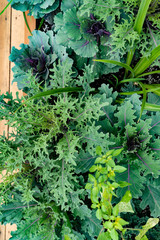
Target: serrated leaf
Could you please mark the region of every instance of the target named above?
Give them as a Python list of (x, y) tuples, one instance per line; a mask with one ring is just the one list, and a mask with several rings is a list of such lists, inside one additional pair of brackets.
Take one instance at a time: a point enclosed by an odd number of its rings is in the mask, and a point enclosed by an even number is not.
[(143, 192), (143, 196), (142, 201), (140, 205), (141, 208), (143, 209), (147, 207), (149, 205), (151, 213), (151, 216), (155, 217), (160, 216), (160, 191), (159, 182), (159, 178), (151, 182), (148, 182)]
[(119, 107), (118, 106), (118, 111), (115, 115), (118, 119), (118, 123), (114, 124), (118, 127), (122, 129), (129, 123), (130, 125), (134, 124), (136, 118), (135, 113), (135, 109), (134, 111), (133, 106), (130, 101), (126, 101), (126, 102)]
[(127, 169), (128, 170), (124, 172), (119, 174), (117, 172), (116, 177), (116, 181), (124, 181), (130, 183), (129, 187), (127, 187), (117, 189), (117, 194), (122, 197), (128, 189), (129, 188), (130, 191), (133, 197), (136, 198), (142, 195), (143, 190), (144, 192), (145, 184), (146, 180), (145, 177), (140, 175), (140, 169), (138, 169), (134, 166), (130, 165), (126, 166), (125, 164), (125, 166)]

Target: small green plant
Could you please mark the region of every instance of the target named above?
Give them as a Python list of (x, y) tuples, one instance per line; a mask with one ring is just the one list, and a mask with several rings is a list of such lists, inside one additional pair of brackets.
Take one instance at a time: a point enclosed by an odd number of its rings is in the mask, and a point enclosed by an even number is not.
[[(98, 237), (98, 240), (113, 240), (124, 239), (124, 235), (128, 228), (124, 228), (125, 225), (130, 224), (120, 217), (120, 213), (125, 212), (133, 212), (133, 210), (130, 202), (132, 198), (132, 196), (129, 190), (125, 193), (121, 200), (117, 204), (113, 204), (113, 197), (117, 197), (116, 193), (116, 189), (125, 187), (131, 184), (124, 181), (117, 182), (115, 178), (116, 173), (123, 173), (126, 169), (119, 165), (115, 164), (114, 158), (120, 154), (123, 149), (113, 150), (108, 151), (105, 155), (101, 156), (101, 147), (99, 146), (96, 150), (100, 157), (96, 158), (94, 165), (88, 170), (92, 173), (89, 176), (89, 183), (87, 183), (86, 188), (90, 190), (92, 206), (91, 207), (96, 210), (96, 217), (103, 222), (103, 227)], [(139, 235), (134, 239), (138, 240), (143, 239), (148, 239), (145, 234), (151, 228), (158, 224), (159, 220), (158, 218), (150, 218), (147, 222), (147, 224), (140, 229), (135, 229), (135, 231), (140, 231)]]

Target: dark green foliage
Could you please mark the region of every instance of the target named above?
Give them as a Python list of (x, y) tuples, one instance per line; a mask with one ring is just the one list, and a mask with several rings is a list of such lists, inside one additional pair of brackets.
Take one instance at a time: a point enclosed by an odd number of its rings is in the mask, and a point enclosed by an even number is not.
[[(146, 207), (143, 211), (140, 206), (141, 202), (140, 198), (139, 200), (134, 199), (136, 200), (133, 200), (134, 212), (135, 213), (126, 213), (128, 214), (123, 213), (121, 214), (124, 219), (129, 222), (129, 225), (126, 227), (134, 229), (134, 228), (138, 229), (142, 227), (141, 226), (145, 224), (150, 216), (150, 212), (149, 207)], [(154, 227), (155, 228), (149, 230), (146, 234), (149, 240), (156, 240), (160, 238), (160, 233), (159, 229), (160, 225), (158, 223), (158, 225)], [(135, 239), (136, 232), (131, 230), (128, 230), (124, 236), (124, 239), (126, 240)]]
[[(104, 112), (100, 109), (109, 103), (101, 103), (100, 99), (94, 99), (88, 95), (90, 90), (89, 83), (92, 81), (88, 73), (92, 71), (87, 67), (84, 76), (79, 78), (79, 84), (84, 85), (85, 93), (79, 93), (79, 97), (66, 93), (56, 96), (53, 101), (49, 96), (38, 100), (32, 100), (29, 102), (18, 111), (16, 111), (23, 99), (13, 99), (11, 94), (1, 95), (0, 118), (8, 120), (8, 125), (15, 130), (9, 134), (8, 139), (4, 136), (0, 136), (0, 146), (3, 150), (0, 154), (1, 171), (6, 170), (6, 174), (3, 178), (3, 183), (0, 184), (1, 194), (1, 202), (6, 201), (1, 207), (2, 216), (0, 221), (4, 223), (10, 222), (18, 224), (18, 228), (16, 232), (12, 234), (12, 239), (40, 239), (46, 236), (52, 239), (62, 239), (66, 235), (76, 240), (84, 239), (89, 235), (91, 239), (95, 236), (97, 236), (99, 227), (95, 228), (97, 220), (90, 222), (95, 215), (89, 210), (84, 201), (86, 194), (84, 187), (85, 183), (83, 176), (75, 174), (76, 168), (76, 156), (82, 148), (91, 155), (95, 156), (95, 148), (98, 142), (101, 143), (103, 149), (105, 149), (108, 136), (102, 133), (98, 135), (97, 142), (92, 141), (88, 142), (87, 136), (94, 133), (95, 129), (95, 122)], [(65, 87), (71, 82), (71, 85), (78, 83), (78, 79), (73, 80), (71, 76), (72, 73), (70, 64), (65, 63), (54, 67), (53, 81), (50, 81), (50, 88)], [(32, 80), (28, 86), (30, 90), (29, 97), (37, 92), (39, 88), (36, 78), (32, 77)], [(82, 221), (80, 228), (78, 222)], [(84, 208), (84, 213), (79, 210)], [(88, 215), (85, 214), (88, 210)]]
[[(159, 196), (154, 192), (159, 191), (158, 186), (155, 182), (159, 182), (158, 177), (160, 173), (159, 147), (159, 136), (160, 114), (159, 112), (152, 114), (149, 116), (145, 114), (139, 121), (139, 119), (141, 104), (138, 95), (133, 95), (130, 99), (126, 100), (119, 106), (115, 106), (113, 103), (113, 98), (110, 102), (110, 106), (102, 108), (106, 116), (101, 118), (101, 121), (96, 122), (98, 126), (101, 125), (101, 130), (105, 133), (109, 133), (109, 137), (110, 141), (115, 142), (111, 148), (112, 149), (125, 148), (121, 155), (117, 157), (117, 160), (120, 165), (126, 167), (127, 170), (117, 176), (117, 180), (121, 181), (125, 181), (131, 183), (129, 187), (134, 198), (142, 197), (142, 205), (143, 209), (148, 204), (151, 208), (151, 215), (155, 217), (155, 216), (159, 216)], [(151, 200), (151, 196), (145, 204), (146, 194), (146, 187), (150, 193), (155, 200), (155, 201)], [(127, 190), (127, 186), (126, 189), (119, 189), (117, 193), (119, 196), (123, 196), (124, 192)], [(101, 93), (105, 92), (106, 85), (101, 85), (104, 86), (100, 88)], [(150, 191), (147, 187), (151, 185)], [(154, 183), (154, 188), (152, 185), (152, 180)], [(154, 204), (157, 201), (158, 205)], [(149, 175), (152, 174), (152, 177)]]
[(14, 78), (13, 82), (17, 82), (18, 88), (27, 90), (28, 81), (27, 83), (26, 80), (27, 78), (26, 73), (30, 70), (34, 76), (36, 76), (38, 81), (49, 81), (49, 77), (50, 71), (53, 67), (53, 62), (57, 62), (58, 58), (61, 62), (67, 59), (70, 61), (71, 66), (72, 64), (72, 60), (68, 58), (68, 54), (66, 52), (66, 48), (62, 46), (59, 46), (56, 41), (52, 31), (49, 31), (46, 33), (39, 31), (34, 30), (36, 31), (33, 31), (33, 36), (30, 36), (29, 39), (30, 40), (29, 45), (25, 44), (20, 45), (21, 49), (19, 50), (14, 47), (12, 48), (10, 58), (9, 56), (10, 61), (14, 62), (16, 64), (15, 65), (12, 70), (14, 74)]
[(57, 9), (59, 5), (59, 0), (35, 0), (37, 1), (31, 0), (13, 0), (11, 4), (11, 5), (14, 9), (19, 10), (23, 12), (29, 10), (29, 15), (31, 15), (35, 17), (36, 18), (42, 18), (44, 15), (49, 13)]
[[(111, 18), (109, 15), (103, 19), (101, 18), (102, 14), (101, 12), (91, 12), (90, 14), (84, 13), (83, 8), (87, 9), (83, 1), (77, 1), (75, 2), (71, 1), (63, 0), (61, 6), (62, 12), (58, 13), (54, 18), (55, 27), (53, 25), (53, 29), (56, 33), (56, 40), (59, 44), (64, 46), (73, 50), (72, 56), (74, 56), (74, 52), (79, 56), (75, 57), (75, 62), (78, 62), (77, 58), (81, 57), (81, 61), (86, 62), (86, 59), (86, 58), (90, 58), (87, 62), (92, 63), (92, 57), (105, 58), (108, 56), (112, 59), (120, 59), (118, 51), (113, 57), (113, 54), (110, 54), (111, 51), (110, 46), (110, 36), (113, 32), (113, 25), (115, 20), (113, 18), (113, 24)], [(94, 67), (97, 74), (101, 74), (110, 72), (114, 72), (118, 70), (118, 68), (110, 64), (106, 65), (98, 63), (96, 63)], [(89, 4), (92, 6), (92, 3)]]

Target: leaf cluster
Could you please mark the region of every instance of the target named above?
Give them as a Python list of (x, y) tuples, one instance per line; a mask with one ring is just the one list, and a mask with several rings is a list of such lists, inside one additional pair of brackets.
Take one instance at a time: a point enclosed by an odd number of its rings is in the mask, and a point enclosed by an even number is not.
[(15, 9), (24, 12), (28, 10), (29, 10), (29, 15), (31, 15), (35, 17), (37, 20), (37, 18), (41, 18), (45, 15), (56, 10), (58, 8), (59, 4), (59, 0), (54, 0), (50, 1), (46, 0), (45, 1), (41, 0), (35, 0), (37, 1), (29, 0), (14, 0), (11, 2), (11, 6)]

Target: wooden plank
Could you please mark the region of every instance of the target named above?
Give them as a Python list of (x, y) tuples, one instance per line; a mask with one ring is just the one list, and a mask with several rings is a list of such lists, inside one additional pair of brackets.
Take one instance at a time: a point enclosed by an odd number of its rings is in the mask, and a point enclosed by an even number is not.
[[(12, 9), (12, 17), (11, 34), (11, 46), (15, 46), (16, 48), (20, 49), (19, 45), (22, 43), (28, 44), (29, 42), (28, 36), (30, 36), (30, 34), (24, 20), (23, 13), (19, 11)], [(11, 71), (12, 67), (13, 69), (14, 63), (11, 62), (10, 75), (10, 90), (13, 94), (14, 97), (17, 90), (17, 86), (16, 83), (13, 83), (12, 85), (13, 76), (13, 72)], [(32, 32), (36, 27), (36, 22), (34, 18), (29, 16), (27, 16), (27, 12), (26, 14), (27, 20), (31, 30)], [(22, 95), (22, 92), (20, 92), (20, 95)]]
[[(6, 93), (4, 92), (9, 91), (9, 80), (10, 76), (9, 69), (10, 65), (9, 62), (8, 57), (10, 53), (10, 40), (11, 34), (10, 36), (11, 20), (11, 8), (9, 7), (0, 17), (0, 34), (1, 32), (0, 39), (0, 70), (1, 74), (0, 81), (0, 87), (1, 93)], [(4, 125), (4, 121), (3, 124), (1, 121), (0, 126), (0, 134), (1, 134), (8, 129), (7, 126)], [(6, 1), (0, 0), (0, 12), (6, 5)]]
[(6, 226), (2, 225), (0, 225), (0, 240), (6, 240)]
[[(1, 31), (0, 40), (0, 70), (1, 74), (0, 83), (0, 88), (1, 92), (5, 93), (6, 91), (10, 91), (14, 94), (12, 95), (14, 96), (17, 90), (17, 88), (16, 84), (11, 85), (13, 78), (13, 74), (11, 70), (12, 66), (13, 68), (13, 63), (10, 63), (8, 58), (10, 54), (11, 47), (14, 46), (17, 48), (19, 48), (20, 43), (24, 43), (28, 44), (28, 37), (30, 34), (25, 24), (22, 12), (14, 10), (9, 7), (0, 17), (0, 33)], [(7, 224), (6, 226), (0, 226), (0, 240), (7, 240), (11, 237), (10, 232), (16, 230), (16, 225), (11, 225)], [(36, 21), (32, 18), (34, 17), (26, 17), (32, 32), (34, 30), (36, 26)], [(1, 120), (0, 125), (0, 133), (1, 135), (4, 131), (8, 132), (9, 129), (4, 124)], [(7, 2), (3, 0), (0, 0), (0, 11), (5, 7)], [(22, 91), (20, 94), (22, 95)]]

